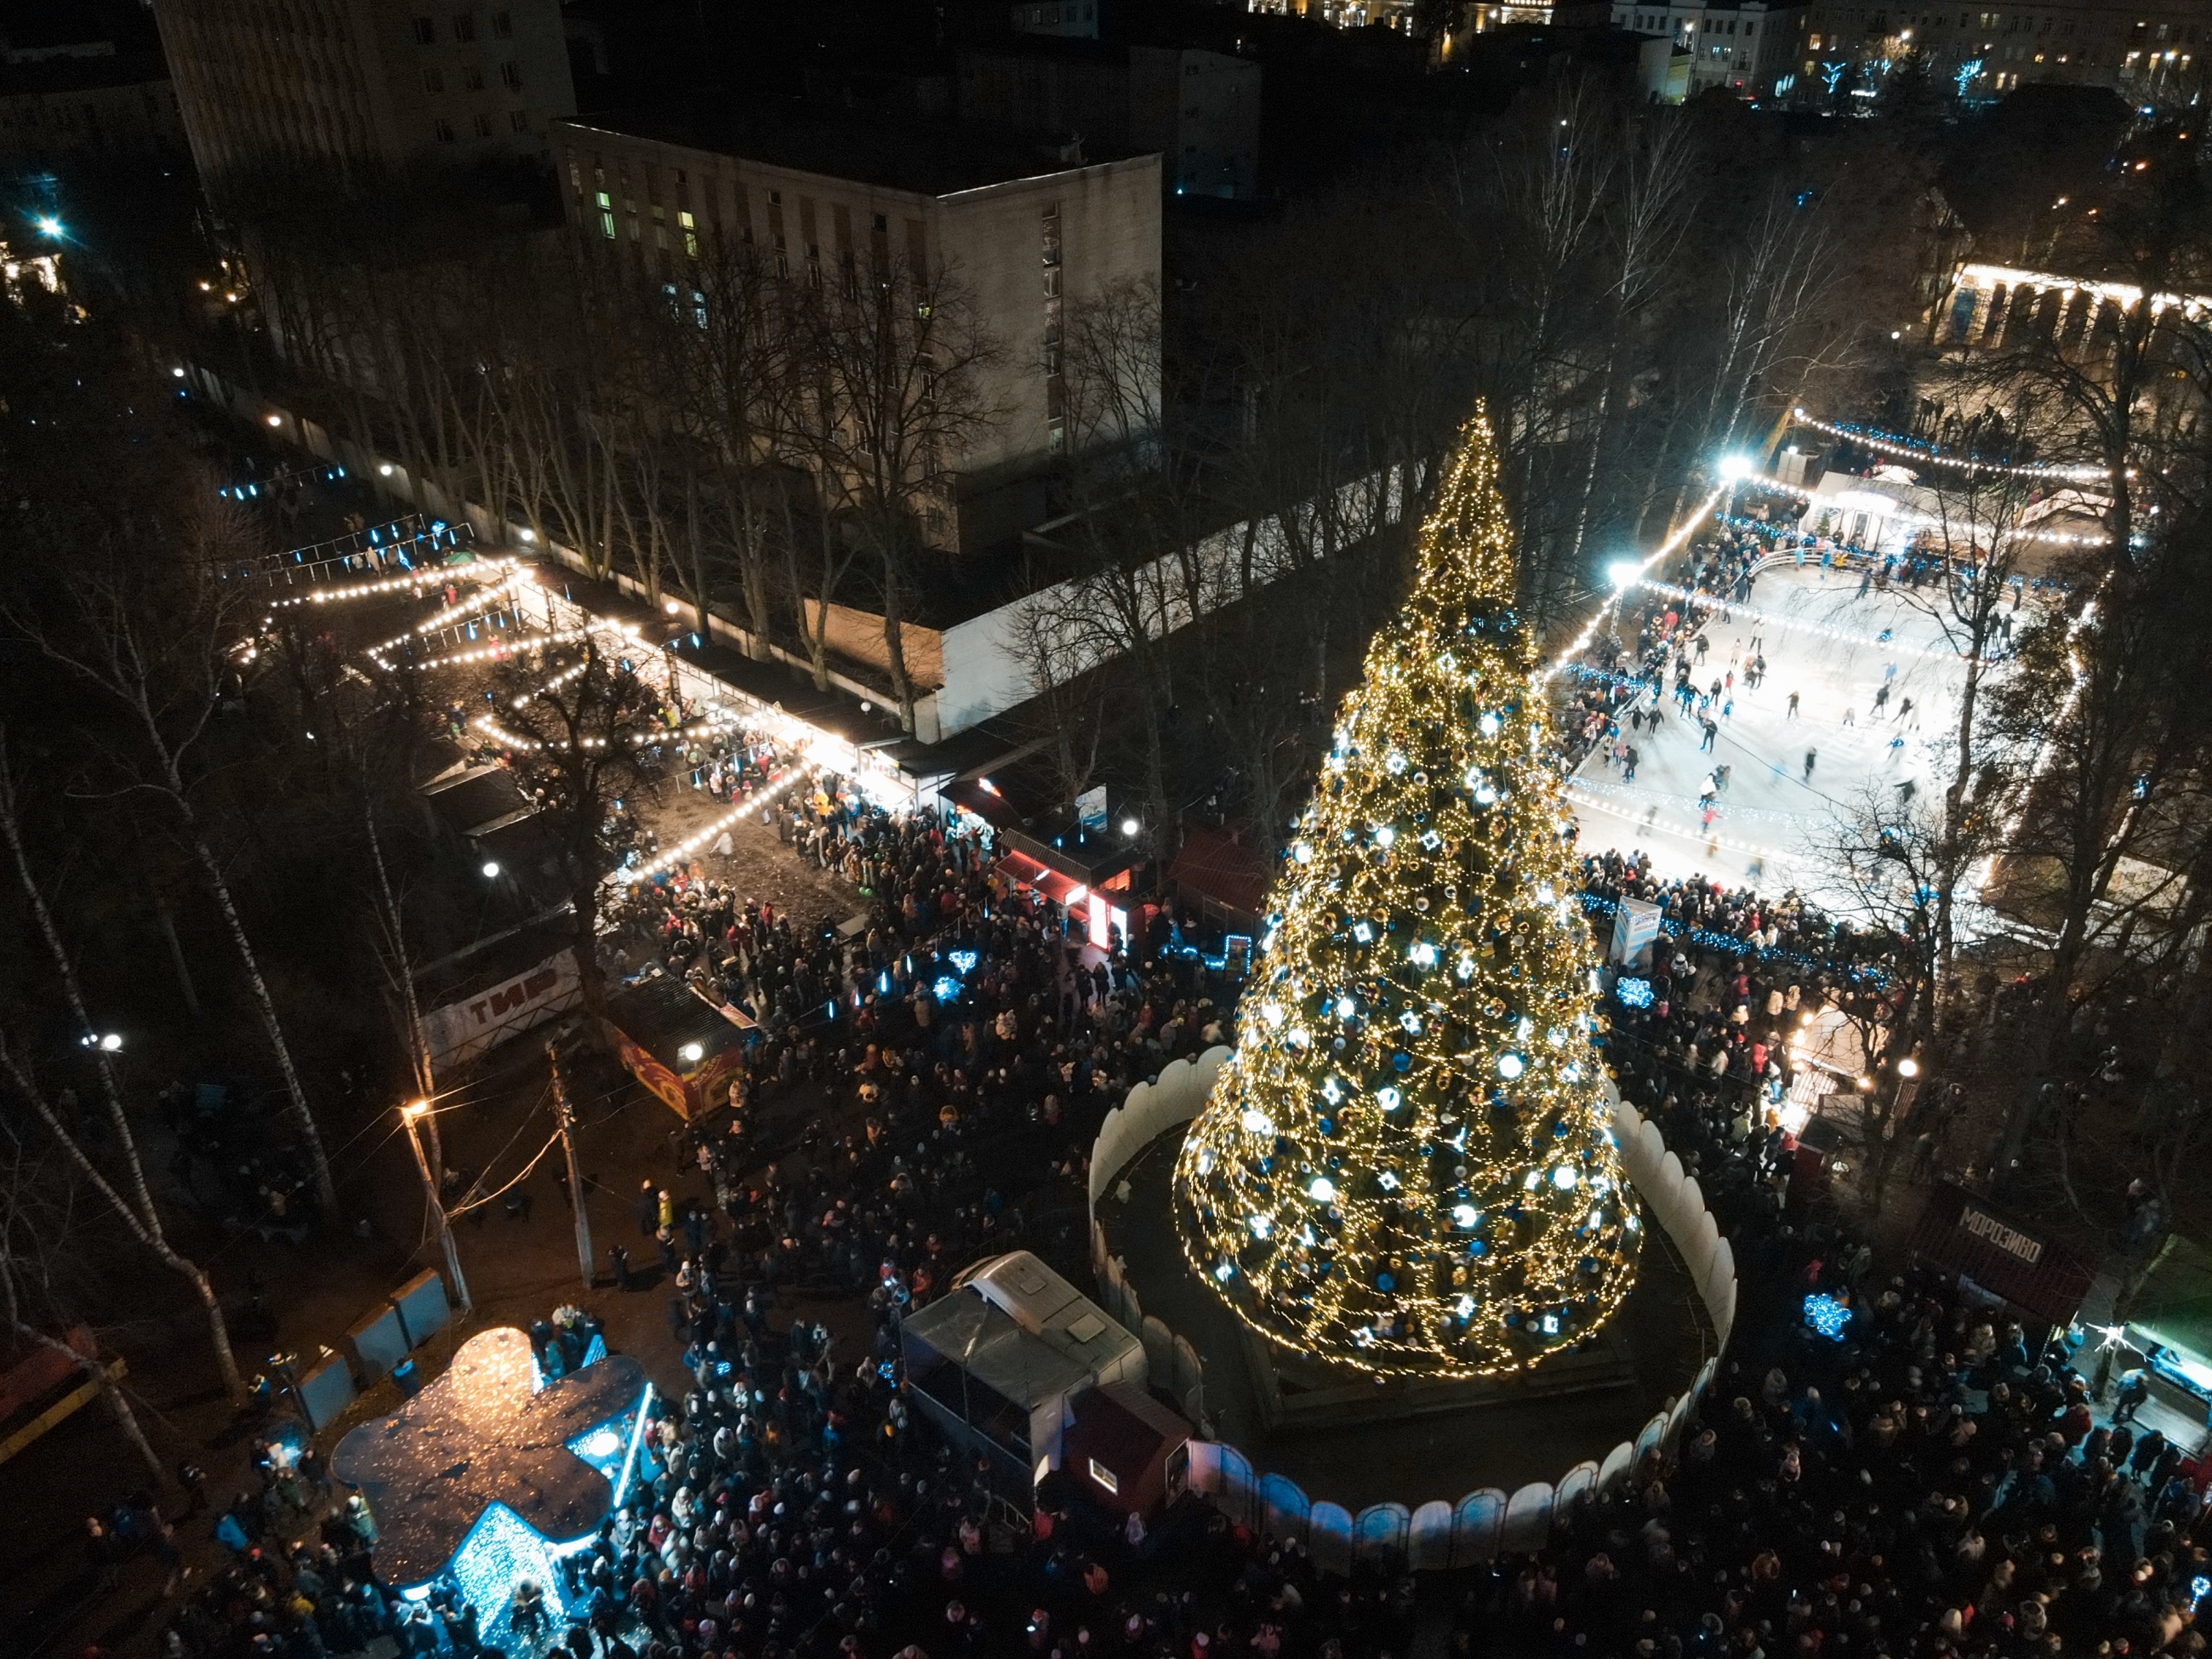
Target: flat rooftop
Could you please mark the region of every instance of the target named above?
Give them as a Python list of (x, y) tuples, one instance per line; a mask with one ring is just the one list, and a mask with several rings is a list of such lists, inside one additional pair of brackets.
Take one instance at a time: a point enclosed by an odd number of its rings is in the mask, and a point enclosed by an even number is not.
[(1058, 148), (932, 122), (856, 119), (847, 112), (833, 119), (801, 106), (762, 106), (728, 94), (713, 94), (642, 109), (593, 112), (557, 124), (580, 131), (650, 141), (934, 198), (1129, 159), (1151, 152), (1085, 143), (1081, 161), (1062, 160)]

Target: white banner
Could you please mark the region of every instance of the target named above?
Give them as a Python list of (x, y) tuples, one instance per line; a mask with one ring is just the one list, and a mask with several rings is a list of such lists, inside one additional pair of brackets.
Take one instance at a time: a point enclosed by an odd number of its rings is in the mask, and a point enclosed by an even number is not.
[(581, 988), (572, 946), (487, 991), (423, 1014), (424, 1041), (434, 1071), (465, 1063), (505, 1039), (575, 1005)]
[(1662, 911), (1656, 904), (1625, 896), (1619, 901), (1609, 956), (1613, 962), (1626, 966), (1639, 966), (1659, 933)]

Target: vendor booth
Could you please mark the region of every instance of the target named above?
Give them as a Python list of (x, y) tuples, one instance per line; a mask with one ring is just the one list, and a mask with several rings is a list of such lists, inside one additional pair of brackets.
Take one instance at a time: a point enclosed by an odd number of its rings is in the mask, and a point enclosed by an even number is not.
[(1192, 1426), (1186, 1419), (1139, 1388), (1116, 1382), (1091, 1389), (1078, 1397), (1062, 1437), (1062, 1468), (1093, 1502), (1117, 1514), (1154, 1515), (1175, 1500), (1187, 1480)]
[(623, 1066), (687, 1121), (703, 1115), (726, 1102), (729, 1082), (743, 1070), (748, 1048), (759, 1035), (757, 1026), (738, 1009), (708, 1000), (683, 980), (658, 972), (616, 991), (608, 999), (605, 1026)]
[[(900, 1328), (908, 1381), (918, 1406), (954, 1443), (988, 1460), (995, 1490), (1024, 1507), (1033, 1501), (1036, 1485), (1065, 1462), (1065, 1437), (1082, 1419), (1082, 1403), (1094, 1390), (1115, 1384), (1143, 1396), (1148, 1370), (1140, 1341), (1030, 1252), (1018, 1251), (979, 1262), (958, 1277), (950, 1292), (908, 1316)], [(1091, 1443), (1108, 1455), (1100, 1463), (1117, 1483), (1126, 1472), (1133, 1494), (1156, 1486), (1153, 1456), (1164, 1467), (1168, 1433), (1156, 1447), (1107, 1423), (1105, 1408), (1095, 1407)]]
[(1962, 1290), (2006, 1306), (2026, 1328), (2064, 1328), (2073, 1321), (2094, 1277), (2088, 1267), (2027, 1220), (1954, 1183), (1943, 1182), (1932, 1191), (1910, 1243), (1913, 1255), (1925, 1264), (1956, 1275)]

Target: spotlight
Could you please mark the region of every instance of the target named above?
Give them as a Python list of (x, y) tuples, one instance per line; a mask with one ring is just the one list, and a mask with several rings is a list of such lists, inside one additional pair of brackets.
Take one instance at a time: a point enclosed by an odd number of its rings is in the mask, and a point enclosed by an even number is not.
[(1897, 1069), (1899, 1075), (1905, 1078), (1912, 1078), (1918, 1074), (1920, 1068), (1917, 1060), (1908, 1056), (1898, 1061)]
[(1607, 568), (1607, 580), (1616, 591), (1625, 591), (1634, 584), (1641, 576), (1641, 567), (1638, 562), (1630, 560), (1615, 561)]
[(1121, 823), (1121, 830), (1125, 837), (1134, 838), (1139, 832), (1142, 825), (1136, 817), (1125, 817)]
[(482, 873), (486, 879), (496, 878), (501, 872), (501, 866), (496, 860), (484, 862), (482, 867)]
[(1718, 465), (1718, 474), (1723, 481), (1733, 483), (1749, 476), (1753, 470), (1752, 463), (1748, 459), (1738, 454), (1731, 454), (1722, 458)]
[(59, 218), (51, 216), (40, 216), (35, 222), (40, 233), (51, 239), (59, 240), (64, 234), (64, 228)]
[(703, 1046), (696, 1042), (684, 1044), (679, 1050), (679, 1055), (686, 1063), (696, 1064), (704, 1058)]

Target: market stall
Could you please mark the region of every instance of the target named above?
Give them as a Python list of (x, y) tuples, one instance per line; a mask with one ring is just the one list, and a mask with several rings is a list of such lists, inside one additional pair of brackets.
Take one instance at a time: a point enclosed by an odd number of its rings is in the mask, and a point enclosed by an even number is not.
[(744, 1069), (747, 1050), (759, 1035), (757, 1025), (738, 1009), (710, 1001), (681, 980), (657, 972), (636, 983), (620, 988), (609, 997), (605, 1024), (621, 1061), (640, 1082), (687, 1121), (703, 1115), (725, 1102), (730, 1081)]

